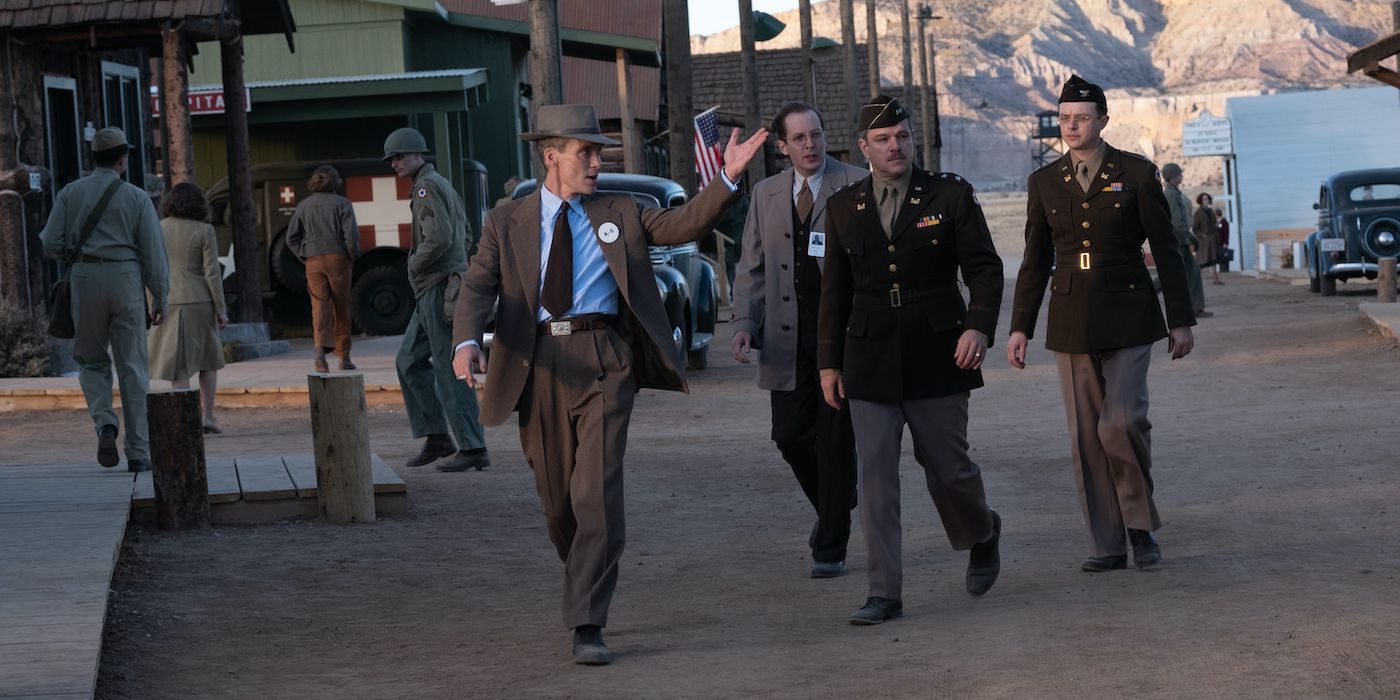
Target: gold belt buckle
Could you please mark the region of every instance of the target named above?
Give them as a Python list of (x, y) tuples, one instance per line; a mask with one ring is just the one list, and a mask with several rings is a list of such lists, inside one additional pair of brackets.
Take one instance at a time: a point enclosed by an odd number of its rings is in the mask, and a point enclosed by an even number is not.
[(572, 334), (572, 323), (569, 321), (550, 321), (550, 332), (551, 336), (566, 336)]
[(1087, 252), (1081, 252), (1079, 256), (1079, 269), (1084, 270), (1091, 270), (1091, 254)]
[(892, 308), (897, 308), (902, 306), (902, 301), (900, 291), (898, 288), (893, 288), (889, 290), (890, 304)]

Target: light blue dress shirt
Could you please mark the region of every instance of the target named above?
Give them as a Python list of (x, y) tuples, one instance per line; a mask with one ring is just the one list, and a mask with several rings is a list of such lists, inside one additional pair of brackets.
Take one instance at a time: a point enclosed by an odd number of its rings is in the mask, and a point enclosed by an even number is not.
[[(569, 201), (568, 221), (572, 234), (572, 256), (573, 304), (564, 317), (572, 317), (589, 314), (616, 315), (618, 307), (618, 285), (607, 265), (601, 245), (619, 245), (617, 241), (610, 244), (601, 243), (590, 220), (583, 208), (580, 195), (574, 195)], [(554, 238), (554, 231), (557, 215), (564, 201), (545, 187), (541, 187), (540, 264), (540, 293), (542, 291)], [(537, 321), (543, 322), (553, 318), (541, 304), (537, 310)]]

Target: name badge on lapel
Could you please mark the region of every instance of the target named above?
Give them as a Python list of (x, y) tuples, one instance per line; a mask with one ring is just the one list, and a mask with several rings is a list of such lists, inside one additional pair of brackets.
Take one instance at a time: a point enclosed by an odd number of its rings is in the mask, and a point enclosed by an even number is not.
[(807, 250), (807, 254), (812, 257), (819, 258), (824, 257), (826, 242), (824, 232), (814, 231), (809, 234), (809, 241)]
[(916, 229), (922, 229), (942, 224), (943, 216), (941, 213), (922, 217), (916, 222)]
[(598, 238), (604, 243), (610, 244), (618, 240), (620, 234), (618, 226), (612, 222), (604, 222), (598, 229)]

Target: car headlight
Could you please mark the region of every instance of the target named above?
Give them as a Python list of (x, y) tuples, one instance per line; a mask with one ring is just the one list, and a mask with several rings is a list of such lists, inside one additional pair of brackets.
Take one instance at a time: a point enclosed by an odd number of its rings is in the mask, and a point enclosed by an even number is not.
[(1377, 235), (1377, 241), (1380, 245), (1388, 247), (1394, 244), (1396, 240), (1395, 235), (1388, 231), (1383, 231)]

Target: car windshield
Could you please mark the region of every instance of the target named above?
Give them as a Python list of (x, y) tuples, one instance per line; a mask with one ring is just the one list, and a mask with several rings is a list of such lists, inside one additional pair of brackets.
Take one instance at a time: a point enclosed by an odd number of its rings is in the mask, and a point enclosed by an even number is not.
[(1353, 187), (1348, 194), (1349, 200), (1354, 203), (1358, 203), (1384, 201), (1389, 204), (1400, 203), (1400, 183), (1372, 183)]

